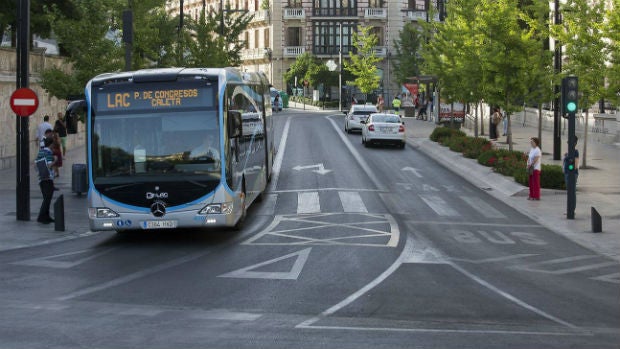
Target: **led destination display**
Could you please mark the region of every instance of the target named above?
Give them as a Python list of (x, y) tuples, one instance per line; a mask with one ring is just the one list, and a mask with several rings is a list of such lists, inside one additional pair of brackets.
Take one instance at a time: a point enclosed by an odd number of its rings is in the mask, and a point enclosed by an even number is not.
[(145, 111), (152, 110), (200, 107), (214, 107), (214, 101), (213, 89), (209, 86), (202, 86), (194, 88), (185, 88), (179, 89), (171, 87), (163, 89), (161, 85), (153, 88), (134, 89), (130, 91), (118, 89), (106, 89), (98, 91), (96, 101), (96, 110), (101, 111), (106, 111), (141, 110)]

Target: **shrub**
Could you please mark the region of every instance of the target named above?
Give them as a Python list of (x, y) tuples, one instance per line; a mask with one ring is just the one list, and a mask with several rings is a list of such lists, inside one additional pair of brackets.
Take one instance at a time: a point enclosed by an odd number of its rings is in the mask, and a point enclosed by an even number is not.
[(528, 186), (529, 176), (527, 172), (526, 168), (522, 168), (517, 170), (513, 173), (513, 176), (516, 182), (521, 184), (525, 186)]
[[(543, 164), (541, 171), (541, 187), (549, 189), (558, 189), (560, 190), (565, 189), (564, 175), (562, 171), (562, 167), (559, 165), (549, 165)], [(529, 176), (525, 168), (523, 168), (518, 170), (513, 174), (515, 181), (525, 186), (528, 186)]]
[(479, 137), (474, 138), (468, 137), (470, 141), (466, 145), (463, 151), (463, 155), (468, 158), (475, 159), (479, 157), (482, 152), (487, 151), (492, 149), (492, 143), (485, 138)]
[(525, 154), (520, 152), (500, 151), (502, 152), (498, 152), (498, 157), (497, 161), (493, 166), (495, 172), (508, 176), (513, 176), (516, 171), (525, 168), (527, 163), (527, 159)]
[(497, 152), (494, 148), (489, 150), (485, 151), (480, 154), (477, 159), (479, 164), (489, 167), (492, 167), (497, 160)]
[(433, 141), (436, 142), (443, 143), (442, 141), (444, 138), (457, 136), (464, 137), (466, 136), (464, 132), (462, 131), (446, 127), (436, 127), (431, 134), (429, 138)]
[(452, 151), (457, 152), (461, 152), (465, 149), (468, 142), (469, 137), (467, 137), (453, 136), (448, 138), (443, 141), (445, 145), (449, 147)]

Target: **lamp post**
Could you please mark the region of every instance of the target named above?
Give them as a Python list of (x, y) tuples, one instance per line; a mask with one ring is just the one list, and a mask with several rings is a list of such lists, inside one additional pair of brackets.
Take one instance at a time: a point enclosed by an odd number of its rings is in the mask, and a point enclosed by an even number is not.
[(339, 109), (341, 113), (342, 111), (342, 78), (343, 50), (343, 37), (342, 22), (340, 22), (339, 25), (339, 35), (340, 40), (339, 45)]
[[(560, 87), (557, 83), (554, 87), (555, 98), (554, 101), (553, 146), (553, 160), (561, 160), (561, 134), (560, 95)], [(556, 40), (554, 50), (554, 69), (556, 76), (562, 73), (562, 50), (561, 43)], [(554, 0), (554, 23), (557, 25), (562, 24), (561, 16), (559, 6), (560, 8), (559, 0)]]

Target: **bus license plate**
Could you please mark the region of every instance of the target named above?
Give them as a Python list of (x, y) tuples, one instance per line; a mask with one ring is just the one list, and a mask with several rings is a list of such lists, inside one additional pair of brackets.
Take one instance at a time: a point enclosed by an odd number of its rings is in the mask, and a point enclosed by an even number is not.
[(178, 222), (175, 220), (161, 220), (157, 221), (145, 221), (143, 225), (144, 229), (161, 229), (176, 228)]

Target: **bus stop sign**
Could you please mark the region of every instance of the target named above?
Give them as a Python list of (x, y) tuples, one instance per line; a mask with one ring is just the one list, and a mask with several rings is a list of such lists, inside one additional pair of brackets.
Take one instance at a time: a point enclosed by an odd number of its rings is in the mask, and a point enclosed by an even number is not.
[(20, 88), (13, 92), (10, 98), (10, 106), (13, 111), (18, 115), (22, 117), (26, 117), (32, 115), (38, 109), (39, 103), (38, 97), (34, 91), (28, 88)]

